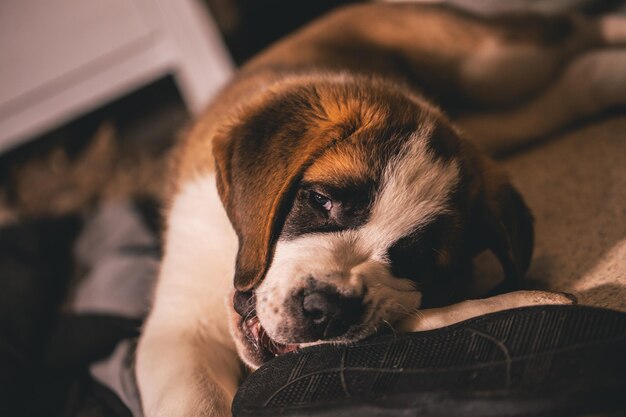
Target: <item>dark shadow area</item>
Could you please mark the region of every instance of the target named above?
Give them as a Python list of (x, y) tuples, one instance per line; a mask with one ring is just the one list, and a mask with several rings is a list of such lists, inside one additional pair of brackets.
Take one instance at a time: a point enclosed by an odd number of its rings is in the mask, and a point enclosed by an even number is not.
[(270, 0), (205, 0), (220, 29), (233, 58), (238, 65), (242, 64), (258, 52), (273, 42), (290, 33), (313, 19), (338, 6), (361, 2), (356, 0), (304, 0), (292, 1)]
[(46, 404), (51, 416), (58, 415), (53, 410), (62, 408), (63, 400), (64, 381), (51, 381), (44, 371), (43, 356), (44, 348), (51, 329), (56, 323), (72, 272), (71, 247), (80, 226), (80, 220), (74, 216), (60, 219), (45, 219), (0, 229), (0, 275), (1, 279), (0, 302), (0, 397), (0, 415), (12, 416), (27, 415), (43, 415), (44, 409), (37, 409), (38, 404)]

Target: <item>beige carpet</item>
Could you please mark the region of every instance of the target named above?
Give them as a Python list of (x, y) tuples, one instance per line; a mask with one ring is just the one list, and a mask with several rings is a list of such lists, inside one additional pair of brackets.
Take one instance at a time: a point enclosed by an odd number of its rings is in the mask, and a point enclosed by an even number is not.
[(536, 237), (534, 257), (528, 277), (535, 286), (574, 293), (578, 297), (580, 303), (613, 308), (626, 311), (626, 115), (592, 123), (570, 131), (534, 148), (510, 157), (503, 162), (534, 213), (536, 221)]

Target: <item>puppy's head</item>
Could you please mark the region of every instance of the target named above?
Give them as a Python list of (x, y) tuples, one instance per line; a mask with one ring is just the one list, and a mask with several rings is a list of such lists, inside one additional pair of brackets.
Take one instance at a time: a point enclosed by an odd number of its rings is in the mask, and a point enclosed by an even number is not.
[(459, 297), (470, 268), (471, 257), (485, 249), (491, 249), (500, 260), (508, 279), (516, 279), (527, 270), (532, 249), (532, 219), (523, 201), (502, 172), (458, 135), (445, 117), (426, 102), (380, 81), (342, 80), (298, 84), (273, 93), (251, 108), (245, 109), (234, 124), (222, 132), (214, 142), (219, 192), (239, 239), (233, 303), (233, 330), (242, 358), (253, 367), (274, 356), (311, 343), (356, 341), (420, 308), (424, 302), (436, 303)]

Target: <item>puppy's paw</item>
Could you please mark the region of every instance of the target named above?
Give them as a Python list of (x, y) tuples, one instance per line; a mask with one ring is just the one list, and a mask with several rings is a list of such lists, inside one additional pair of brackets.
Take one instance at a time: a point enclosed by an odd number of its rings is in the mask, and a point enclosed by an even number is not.
[(605, 45), (621, 46), (626, 44), (626, 14), (613, 14), (611, 15), (607, 15), (600, 18), (599, 23), (600, 35)]
[(564, 292), (536, 291), (517, 291), (509, 294), (510, 297), (516, 297), (515, 303), (519, 306), (548, 305), (574, 305), (578, 303), (576, 296), (570, 293)]
[(564, 292), (560, 292), (560, 294), (561, 294), (569, 300), (569, 303), (563, 303), (566, 304), (576, 305), (578, 304), (578, 300), (577, 296), (571, 293)]
[(576, 303), (576, 298), (571, 294), (560, 292), (536, 291), (516, 291), (482, 299), (465, 301), (445, 307), (421, 310), (417, 315), (408, 317), (397, 323), (394, 327), (397, 331), (406, 332), (424, 331), (447, 326), (465, 320), (482, 315), (504, 310), (515, 308), (542, 305), (570, 305)]
[(231, 402), (229, 399), (216, 384), (210, 382), (202, 387), (197, 384), (187, 384), (181, 383), (171, 387), (163, 392), (161, 396), (157, 401), (150, 404), (144, 404), (144, 415), (147, 417), (231, 417)]

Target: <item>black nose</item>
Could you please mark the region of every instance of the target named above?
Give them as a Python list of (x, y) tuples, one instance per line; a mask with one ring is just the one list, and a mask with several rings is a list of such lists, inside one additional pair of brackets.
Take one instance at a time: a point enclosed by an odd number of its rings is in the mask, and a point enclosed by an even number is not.
[(327, 339), (339, 336), (345, 333), (351, 325), (356, 324), (361, 317), (363, 310), (362, 302), (360, 298), (342, 296), (333, 291), (327, 290), (319, 290), (304, 294), (302, 301), (302, 308), (304, 320), (312, 339)]

